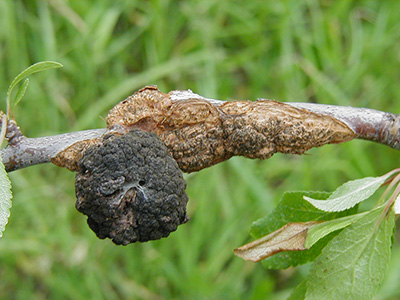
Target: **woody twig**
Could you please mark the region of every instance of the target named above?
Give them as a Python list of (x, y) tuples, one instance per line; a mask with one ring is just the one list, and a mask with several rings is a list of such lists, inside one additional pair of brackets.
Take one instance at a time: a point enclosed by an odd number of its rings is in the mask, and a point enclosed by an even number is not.
[(400, 115), (370, 109), (306, 103), (284, 103), (271, 100), (260, 99), (256, 101), (224, 101), (206, 98), (189, 91), (173, 91), (167, 94), (161, 92), (154, 85), (140, 90), (111, 109), (107, 117), (107, 128), (82, 131), (37, 138), (28, 138), (22, 135), (16, 123), (10, 121), (7, 130), (8, 145), (0, 152), (7, 171), (12, 171), (32, 165), (49, 162), (76, 171), (83, 152), (92, 145), (98, 143), (103, 135), (110, 132), (121, 135), (133, 129), (139, 129), (155, 133), (165, 144), (183, 172), (197, 171), (228, 159), (237, 155), (253, 158), (266, 159), (278, 152), (284, 153), (301, 154), (311, 148), (333, 143), (342, 143), (356, 138), (373, 141), (390, 146), (395, 149), (400, 149)]

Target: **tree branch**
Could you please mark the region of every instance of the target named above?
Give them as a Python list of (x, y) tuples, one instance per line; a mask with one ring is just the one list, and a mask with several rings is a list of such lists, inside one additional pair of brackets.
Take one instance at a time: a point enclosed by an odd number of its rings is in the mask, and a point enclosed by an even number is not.
[[(192, 172), (224, 160), (234, 155), (242, 155), (252, 158), (269, 158), (274, 152), (293, 153), (302, 153), (310, 148), (328, 143), (344, 142), (353, 138), (365, 139), (387, 145), (395, 149), (400, 149), (400, 115), (364, 108), (306, 103), (281, 103), (273, 101), (261, 100), (256, 102), (242, 101), (234, 101), (230, 102), (206, 98), (189, 91), (173, 91), (168, 94), (163, 94), (153, 87), (148, 87), (141, 90), (133, 96), (122, 102), (112, 110), (107, 118), (108, 129), (97, 129), (74, 132), (51, 136), (35, 138), (28, 138), (23, 135), (14, 121), (9, 121), (6, 137), (9, 143), (1, 152), (3, 162), (8, 172), (34, 165), (49, 162), (71, 146), (77, 143), (100, 138), (107, 133), (113, 130), (119, 124), (127, 129), (134, 127), (155, 132), (164, 141), (183, 171)], [(269, 130), (269, 139), (273, 138), (273, 150), (266, 154), (264, 150), (272, 148), (271, 144), (263, 144), (252, 153), (251, 147), (240, 140), (245, 138), (241, 136), (231, 142), (239, 145), (240, 151), (231, 148), (236, 146), (226, 146), (223, 156), (215, 156), (204, 164), (197, 166), (181, 157), (182, 150), (176, 139), (171, 139), (171, 132), (179, 136), (178, 130), (182, 131), (193, 125), (209, 124), (206, 136), (211, 142), (208, 146), (213, 147), (215, 143), (211, 127), (220, 125), (224, 128), (222, 138), (227, 140), (220, 143), (229, 143), (228, 139), (237, 132), (246, 133), (241, 131), (241, 127), (261, 127), (249, 134), (256, 135), (252, 139), (257, 139), (258, 133), (262, 132), (265, 138), (265, 131)], [(320, 123), (328, 117), (333, 121), (342, 126), (348, 127), (350, 134), (342, 139), (334, 136), (336, 128), (331, 125), (320, 125), (328, 127), (321, 130), (330, 130), (329, 139), (320, 143), (316, 140), (313, 145), (303, 144), (301, 140), (291, 144), (286, 141), (280, 143), (279, 136), (293, 129), (292, 136), (287, 139), (294, 138), (297, 131), (312, 130), (316, 129), (306, 127), (332, 123)], [(149, 113), (147, 106), (138, 100), (138, 96), (148, 100), (142, 92), (153, 93), (159, 93), (164, 99), (151, 97), (153, 111), (159, 109), (158, 104), (154, 105), (154, 100), (168, 102), (167, 109)], [(212, 124), (210, 115), (214, 117), (212, 110), (216, 110), (219, 123)], [(138, 107), (125, 107), (129, 101), (139, 101)], [(192, 113), (183, 117), (177, 113), (183, 113), (186, 109)], [(194, 110), (204, 104), (208, 105), (205, 110)], [(280, 115), (271, 110), (278, 106)], [(271, 119), (275, 127), (271, 136)], [(310, 124), (310, 118), (313, 118), (319, 122)], [(204, 118), (200, 117), (204, 111), (208, 113)], [(192, 153), (196, 157), (203, 157), (197, 153)], [(120, 117), (118, 113), (126, 114)], [(300, 150), (295, 150), (299, 144)], [(202, 130), (203, 126), (195, 129)], [(231, 109), (235, 105), (235, 112)], [(126, 118), (130, 118), (128, 124)], [(243, 107), (247, 108), (240, 111)], [(244, 144), (247, 148), (243, 149)]]
[(306, 103), (288, 103), (296, 107), (301, 108), (320, 114), (326, 114), (334, 117), (347, 125), (357, 134), (357, 138), (372, 141), (389, 146), (395, 149), (400, 149), (400, 115), (396, 115), (392, 113), (384, 112), (372, 109), (364, 108), (358, 108), (347, 106), (341, 106)]
[(17, 142), (10, 140), (8, 145), (3, 149), (1, 150), (1, 154), (6, 171), (9, 172), (34, 165), (51, 162), (51, 158), (56, 156), (57, 154), (75, 143), (90, 139), (99, 138), (108, 130), (105, 129), (92, 129), (94, 130), (89, 130), (67, 133), (58, 135), (34, 138), (29, 138), (22, 136), (19, 138)]
[[(329, 115), (346, 124), (357, 135), (356, 138), (372, 141), (389, 146), (395, 149), (400, 149), (400, 115), (367, 108), (359, 108), (348, 106), (342, 106), (300, 102), (284, 102), (297, 108), (304, 109), (311, 112), (323, 115)], [(185, 99), (196, 98), (204, 99), (217, 106), (225, 103), (225, 101), (206, 98), (196, 94), (189, 90), (185, 91), (171, 91), (171, 98), (175, 101), (184, 101)], [(266, 99), (257, 99), (261, 101)]]

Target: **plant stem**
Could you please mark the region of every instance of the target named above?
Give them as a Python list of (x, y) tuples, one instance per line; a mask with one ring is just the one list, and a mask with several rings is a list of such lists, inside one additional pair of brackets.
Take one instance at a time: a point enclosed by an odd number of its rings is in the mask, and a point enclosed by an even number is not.
[(357, 135), (357, 139), (363, 139), (377, 142), (381, 144), (387, 145), (395, 149), (400, 149), (400, 115), (396, 115), (391, 113), (365, 108), (358, 108), (347, 106), (341, 106), (306, 103), (287, 103), (296, 107), (305, 109), (309, 111), (321, 114), (326, 114), (334, 117), (343, 122), (353, 130)]
[[(73, 132), (52, 136), (33, 138), (28, 138), (23, 136), (15, 122), (10, 121), (7, 127), (7, 132), (8, 146), (1, 150), (1, 155), (7, 171), (9, 172), (33, 165), (50, 162), (50, 160), (63, 150), (77, 142), (98, 138), (108, 132), (108, 129), (97, 129)], [(340, 106), (306, 103), (285, 103), (294, 107), (321, 115), (328, 115), (346, 124), (355, 134), (356, 138), (373, 141), (390, 146), (395, 149), (400, 149), (400, 116), (390, 113), (364, 108), (358, 108), (346, 106)], [(173, 102), (186, 101), (194, 99), (198, 99), (205, 100), (216, 107), (223, 105), (226, 101), (205, 98), (188, 90), (186, 91), (173, 91), (168, 94)]]
[[(356, 134), (358, 139), (362, 139), (372, 141), (389, 146), (395, 149), (400, 149), (400, 115), (367, 108), (359, 108), (348, 106), (343, 106), (319, 104), (302, 102), (287, 102), (285, 103), (295, 107), (319, 114), (331, 116), (346, 124)], [(209, 101), (211, 103), (218, 106), (226, 102), (224, 101), (206, 98), (196, 94), (189, 90), (185, 91), (171, 91), (171, 98), (175, 101), (181, 101), (186, 99), (197, 98)]]
[(92, 129), (94, 130), (89, 130), (67, 133), (58, 135), (34, 138), (21, 137), (17, 143), (11, 143), (0, 152), (2, 156), (6, 171), (9, 172), (30, 166), (50, 162), (52, 157), (56, 156), (61, 151), (75, 143), (81, 141), (100, 137), (108, 130), (104, 129)]

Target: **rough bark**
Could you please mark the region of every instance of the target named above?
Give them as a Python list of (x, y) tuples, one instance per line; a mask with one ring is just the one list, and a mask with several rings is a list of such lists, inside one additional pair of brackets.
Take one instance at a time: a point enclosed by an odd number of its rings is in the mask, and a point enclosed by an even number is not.
[(371, 109), (306, 103), (286, 103), (262, 99), (255, 101), (224, 101), (206, 98), (189, 91), (173, 91), (167, 94), (161, 92), (154, 85), (140, 90), (111, 109), (107, 117), (107, 128), (68, 133), (54, 136), (37, 138), (27, 138), (22, 135), (15, 123), (10, 122), (7, 131), (8, 145), (0, 152), (7, 171), (12, 171), (32, 165), (51, 161), (55, 164), (75, 171), (79, 169), (78, 162), (86, 148), (99, 142), (104, 134), (111, 132), (122, 135), (135, 128), (155, 133), (164, 143), (182, 170), (186, 172), (196, 171), (238, 155), (252, 158), (267, 159), (277, 152), (301, 154), (311, 148), (331, 143), (342, 143), (356, 138), (374, 141), (400, 150), (400, 116)]

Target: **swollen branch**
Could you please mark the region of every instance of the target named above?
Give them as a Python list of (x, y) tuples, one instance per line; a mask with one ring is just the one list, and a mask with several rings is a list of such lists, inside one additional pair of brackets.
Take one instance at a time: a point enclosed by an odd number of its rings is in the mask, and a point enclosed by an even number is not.
[(92, 145), (101, 143), (102, 137), (109, 133), (123, 135), (134, 129), (156, 133), (159, 139), (163, 141), (171, 155), (177, 162), (180, 169), (186, 172), (196, 171), (223, 161), (237, 155), (253, 158), (265, 159), (271, 157), (275, 152), (301, 154), (313, 147), (318, 147), (325, 144), (346, 142), (355, 138), (368, 140), (387, 145), (395, 149), (400, 149), (400, 115), (364, 108), (305, 103), (284, 103), (271, 100), (260, 99), (256, 101), (224, 101), (206, 98), (196, 94), (189, 90), (163, 93), (153, 85), (140, 90), (111, 109), (107, 117), (107, 128), (74, 132), (51, 136), (35, 138), (28, 138), (23, 135), (15, 122), (11, 120), (8, 124), (6, 137), (8, 144), (1, 152), (4, 164), (8, 172), (37, 164), (51, 162), (74, 171), (79, 169), (78, 162), (85, 150)]

